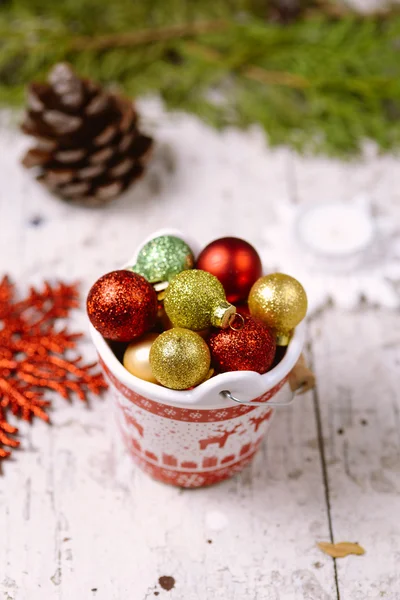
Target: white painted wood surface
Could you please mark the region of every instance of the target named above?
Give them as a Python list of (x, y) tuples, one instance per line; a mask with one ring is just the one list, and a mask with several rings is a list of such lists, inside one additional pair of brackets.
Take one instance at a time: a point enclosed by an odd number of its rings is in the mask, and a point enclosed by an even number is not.
[[(175, 489), (152, 481), (133, 466), (115, 433), (107, 400), (92, 399), (90, 410), (78, 401), (70, 405), (55, 397), (51, 428), (42, 422), (20, 426), (24, 449), (4, 464), (0, 487), (0, 597), (9, 600), (84, 600), (143, 600), (153, 598), (176, 600), (398, 600), (400, 596), (400, 528), (397, 521), (400, 508), (399, 372), (400, 355), (400, 319), (397, 313), (365, 307), (347, 314), (332, 307), (314, 316), (309, 324), (309, 356), (318, 378), (318, 388), (276, 416), (267, 441), (251, 467), (230, 481), (208, 489), (192, 491)], [(164, 115), (156, 102), (142, 103), (147, 128), (156, 132), (158, 148), (149, 173), (133, 190), (107, 208), (91, 210), (65, 205), (44, 192), (16, 162), (28, 142), (5, 124), (0, 131), (0, 224), (0, 269), (24, 284), (54, 277), (82, 281), (82, 298), (96, 277), (121, 264), (143, 237), (160, 227), (175, 226), (186, 230), (202, 243), (225, 234), (235, 234), (263, 246), (263, 225), (274, 219), (274, 206), (284, 200), (295, 203), (352, 197), (355, 193), (372, 190), (380, 208), (399, 217), (400, 173), (396, 159), (371, 155), (350, 165), (323, 159), (298, 158), (286, 149), (270, 151), (259, 131), (216, 133), (189, 116)], [(366, 555), (334, 561), (317, 550), (316, 541), (357, 541), (366, 548)], [(168, 592), (157, 583), (161, 576), (173, 576), (176, 585)], [(87, 328), (83, 308), (72, 317), (77, 330)], [(95, 356), (88, 338), (80, 348), (87, 359)]]

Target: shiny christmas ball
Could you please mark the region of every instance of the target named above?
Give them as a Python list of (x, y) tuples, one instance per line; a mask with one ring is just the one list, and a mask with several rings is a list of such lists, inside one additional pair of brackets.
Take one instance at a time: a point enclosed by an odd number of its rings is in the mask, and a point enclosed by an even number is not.
[(194, 259), (192, 251), (188, 245), (182, 240), (174, 236), (164, 235), (155, 238), (149, 241), (140, 251), (136, 263), (132, 268), (133, 271), (142, 275), (151, 283), (168, 282), (177, 274), (185, 270), (193, 268), (194, 264)]
[(130, 373), (139, 378), (148, 382), (157, 383), (151, 368), (149, 356), (152, 345), (158, 336), (158, 333), (150, 333), (143, 336), (139, 339), (129, 344), (125, 351), (123, 359), (123, 365)]
[(262, 267), (261, 260), (257, 252), (251, 244), (239, 238), (231, 237), (225, 237), (211, 242), (200, 254), (197, 260), (196, 268), (201, 269), (215, 275), (222, 284), (224, 288), (228, 302), (235, 304), (247, 299), (250, 289), (255, 282), (262, 274)]
[(116, 270), (105, 275), (96, 281), (89, 292), (87, 299), (87, 313), (92, 324), (105, 338), (116, 341), (131, 341), (149, 331), (155, 324), (157, 312), (157, 296), (152, 286), (141, 276), (126, 270)]
[(305, 317), (307, 310), (307, 298), (306, 293), (302, 285), (294, 278), (288, 275), (280, 273), (273, 273), (259, 279), (253, 286), (250, 292), (248, 301), (251, 315), (259, 319), (265, 324), (274, 330), (277, 338), (277, 344), (284, 346), (288, 345), (292, 331)]
[(229, 320), (236, 311), (235, 307), (226, 301), (225, 294), (223, 287), (216, 277), (207, 272), (195, 269), (182, 272), (173, 278), (165, 293), (164, 306), (166, 312), (174, 327), (181, 327), (197, 331), (205, 329), (210, 326), (226, 328), (229, 324)]
[(275, 336), (271, 329), (259, 321), (248, 316), (244, 316), (242, 325), (240, 325), (239, 318), (237, 329), (236, 324), (232, 324), (232, 328), (217, 331), (211, 335), (208, 341), (211, 353), (212, 361), (213, 366), (220, 372), (233, 371), (255, 371), (262, 374), (269, 370), (274, 360), (276, 348)]
[(153, 374), (158, 382), (171, 389), (182, 390), (190, 388), (199, 384), (207, 378), (210, 367), (210, 352), (208, 346), (201, 336), (190, 330), (179, 328), (174, 328), (161, 334), (153, 343), (150, 352), (150, 362)]

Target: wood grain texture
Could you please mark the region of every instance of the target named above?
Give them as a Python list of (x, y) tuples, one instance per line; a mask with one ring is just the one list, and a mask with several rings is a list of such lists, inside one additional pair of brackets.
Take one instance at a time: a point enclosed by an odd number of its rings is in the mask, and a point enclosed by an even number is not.
[[(4, 466), (4, 476), (0, 480), (0, 597), (10, 600), (64, 599), (139, 600), (154, 598), (177, 600), (374, 600), (382, 597), (393, 600), (400, 596), (397, 564), (400, 532), (395, 514), (400, 502), (398, 395), (398, 367), (400, 348), (400, 324), (397, 314), (367, 308), (348, 315), (331, 309), (315, 317), (309, 326), (309, 351), (319, 386), (276, 415), (267, 441), (251, 467), (230, 481), (204, 490), (181, 490), (156, 483), (133, 467), (114, 429), (109, 401), (93, 399), (89, 409), (77, 401), (70, 405), (55, 397), (52, 428), (36, 421), (35, 426), (22, 425), (23, 450)], [(394, 159), (369, 157), (352, 166), (323, 160), (299, 159), (286, 150), (269, 151), (259, 130), (218, 134), (190, 116), (165, 115), (157, 103), (143, 103), (146, 127), (157, 132), (158, 147), (151, 168), (140, 183), (108, 208), (90, 210), (66, 205), (46, 194), (16, 162), (28, 143), (7, 125), (0, 131), (1, 216), (0, 268), (26, 284), (56, 277), (82, 280), (83, 295), (98, 276), (124, 263), (140, 240), (157, 228), (171, 226), (185, 229), (201, 244), (230, 233), (251, 240), (257, 246), (263, 239), (263, 223), (274, 218), (274, 204), (282, 200), (297, 202), (321, 199), (324, 190), (333, 197), (355, 193), (371, 183), (371, 171), (379, 173), (375, 194), (389, 211), (396, 202)], [(365, 556), (352, 556), (336, 563), (317, 548), (316, 541), (358, 541), (366, 550)], [(76, 329), (87, 329), (83, 308), (73, 316)], [(95, 357), (88, 338), (80, 346), (86, 359)], [(159, 577), (173, 577), (171, 590), (162, 588)]]
[(400, 531), (396, 516), (400, 503), (400, 467), (399, 410), (400, 318), (381, 311), (361, 310), (356, 314), (339, 315), (329, 311), (312, 328), (314, 364), (319, 388), (328, 474), (334, 541), (348, 540), (357, 542), (367, 550), (365, 556), (346, 561), (338, 561), (338, 575), (343, 596), (357, 600), (383, 597), (397, 599), (400, 593), (400, 574), (397, 566), (400, 546)]

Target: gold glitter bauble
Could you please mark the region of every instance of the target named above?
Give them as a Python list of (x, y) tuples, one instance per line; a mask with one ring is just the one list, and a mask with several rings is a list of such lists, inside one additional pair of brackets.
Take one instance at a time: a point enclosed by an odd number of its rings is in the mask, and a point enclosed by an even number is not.
[(205, 329), (211, 326), (224, 328), (228, 326), (230, 318), (236, 311), (235, 307), (226, 301), (224, 289), (222, 285), (214, 275), (201, 270), (191, 269), (193, 270), (184, 271), (174, 277), (165, 293), (164, 306), (166, 313), (175, 327), (181, 327), (197, 331)]
[(307, 298), (306, 293), (302, 285), (294, 278), (282, 273), (274, 273), (269, 275), (262, 277), (254, 284), (250, 292), (248, 302), (250, 312), (253, 317), (257, 318), (270, 327), (276, 332), (278, 345), (285, 346), (289, 343), (291, 332), (305, 317), (307, 310)]
[(156, 333), (150, 333), (142, 337), (137, 341), (133, 342), (126, 348), (123, 359), (123, 365), (130, 373), (139, 378), (148, 382), (157, 383), (157, 381), (152, 372), (149, 358), (151, 346), (159, 335)]
[(153, 374), (158, 382), (166, 387), (177, 390), (187, 389), (197, 385), (207, 378), (210, 367), (210, 353), (206, 342), (196, 332), (181, 328), (175, 328), (160, 334), (153, 344), (150, 351), (150, 362)]

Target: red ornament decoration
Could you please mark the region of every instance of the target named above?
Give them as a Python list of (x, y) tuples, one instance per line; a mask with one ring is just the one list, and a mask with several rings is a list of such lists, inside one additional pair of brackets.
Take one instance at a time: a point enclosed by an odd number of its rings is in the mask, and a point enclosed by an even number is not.
[(156, 322), (158, 303), (156, 293), (150, 283), (142, 276), (127, 270), (116, 270), (105, 275), (96, 281), (89, 292), (87, 300), (87, 313), (92, 324), (106, 339), (122, 342), (129, 342), (150, 330)]
[(224, 237), (216, 240), (210, 243), (200, 254), (197, 261), (196, 268), (209, 272), (216, 276), (222, 284), (225, 290), (227, 301), (234, 304), (246, 300), (250, 290), (255, 281), (261, 277), (262, 273), (262, 265), (261, 260), (257, 252), (251, 244), (239, 238), (231, 237)]
[(18, 429), (7, 421), (8, 414), (12, 413), (14, 417), (29, 421), (34, 416), (49, 422), (49, 416), (46, 412), (51, 403), (43, 396), (46, 389), (55, 391), (61, 396), (67, 399), (75, 393), (84, 402), (88, 392), (99, 394), (107, 386), (101, 373), (95, 369), (93, 364), (83, 364), (79, 356), (71, 357), (70, 354), (81, 334), (70, 333), (66, 328), (55, 327), (55, 322), (68, 316), (69, 311), (78, 306), (78, 295), (76, 286), (60, 283), (52, 286), (45, 282), (43, 289), (31, 288), (27, 297), (21, 300), (16, 300), (14, 287), (7, 276), (0, 281), (0, 460), (8, 457), (13, 449), (19, 446), (19, 440), (15, 437), (18, 433)]
[[(273, 362), (276, 349), (275, 337), (270, 329), (259, 321), (247, 316), (243, 316), (243, 321), (241, 329), (238, 318), (232, 325), (235, 329), (229, 328), (215, 332), (210, 337), (208, 341), (211, 353), (213, 366), (220, 372), (235, 371), (255, 371), (262, 374), (269, 370)], [(236, 321), (239, 326), (236, 330)]]

